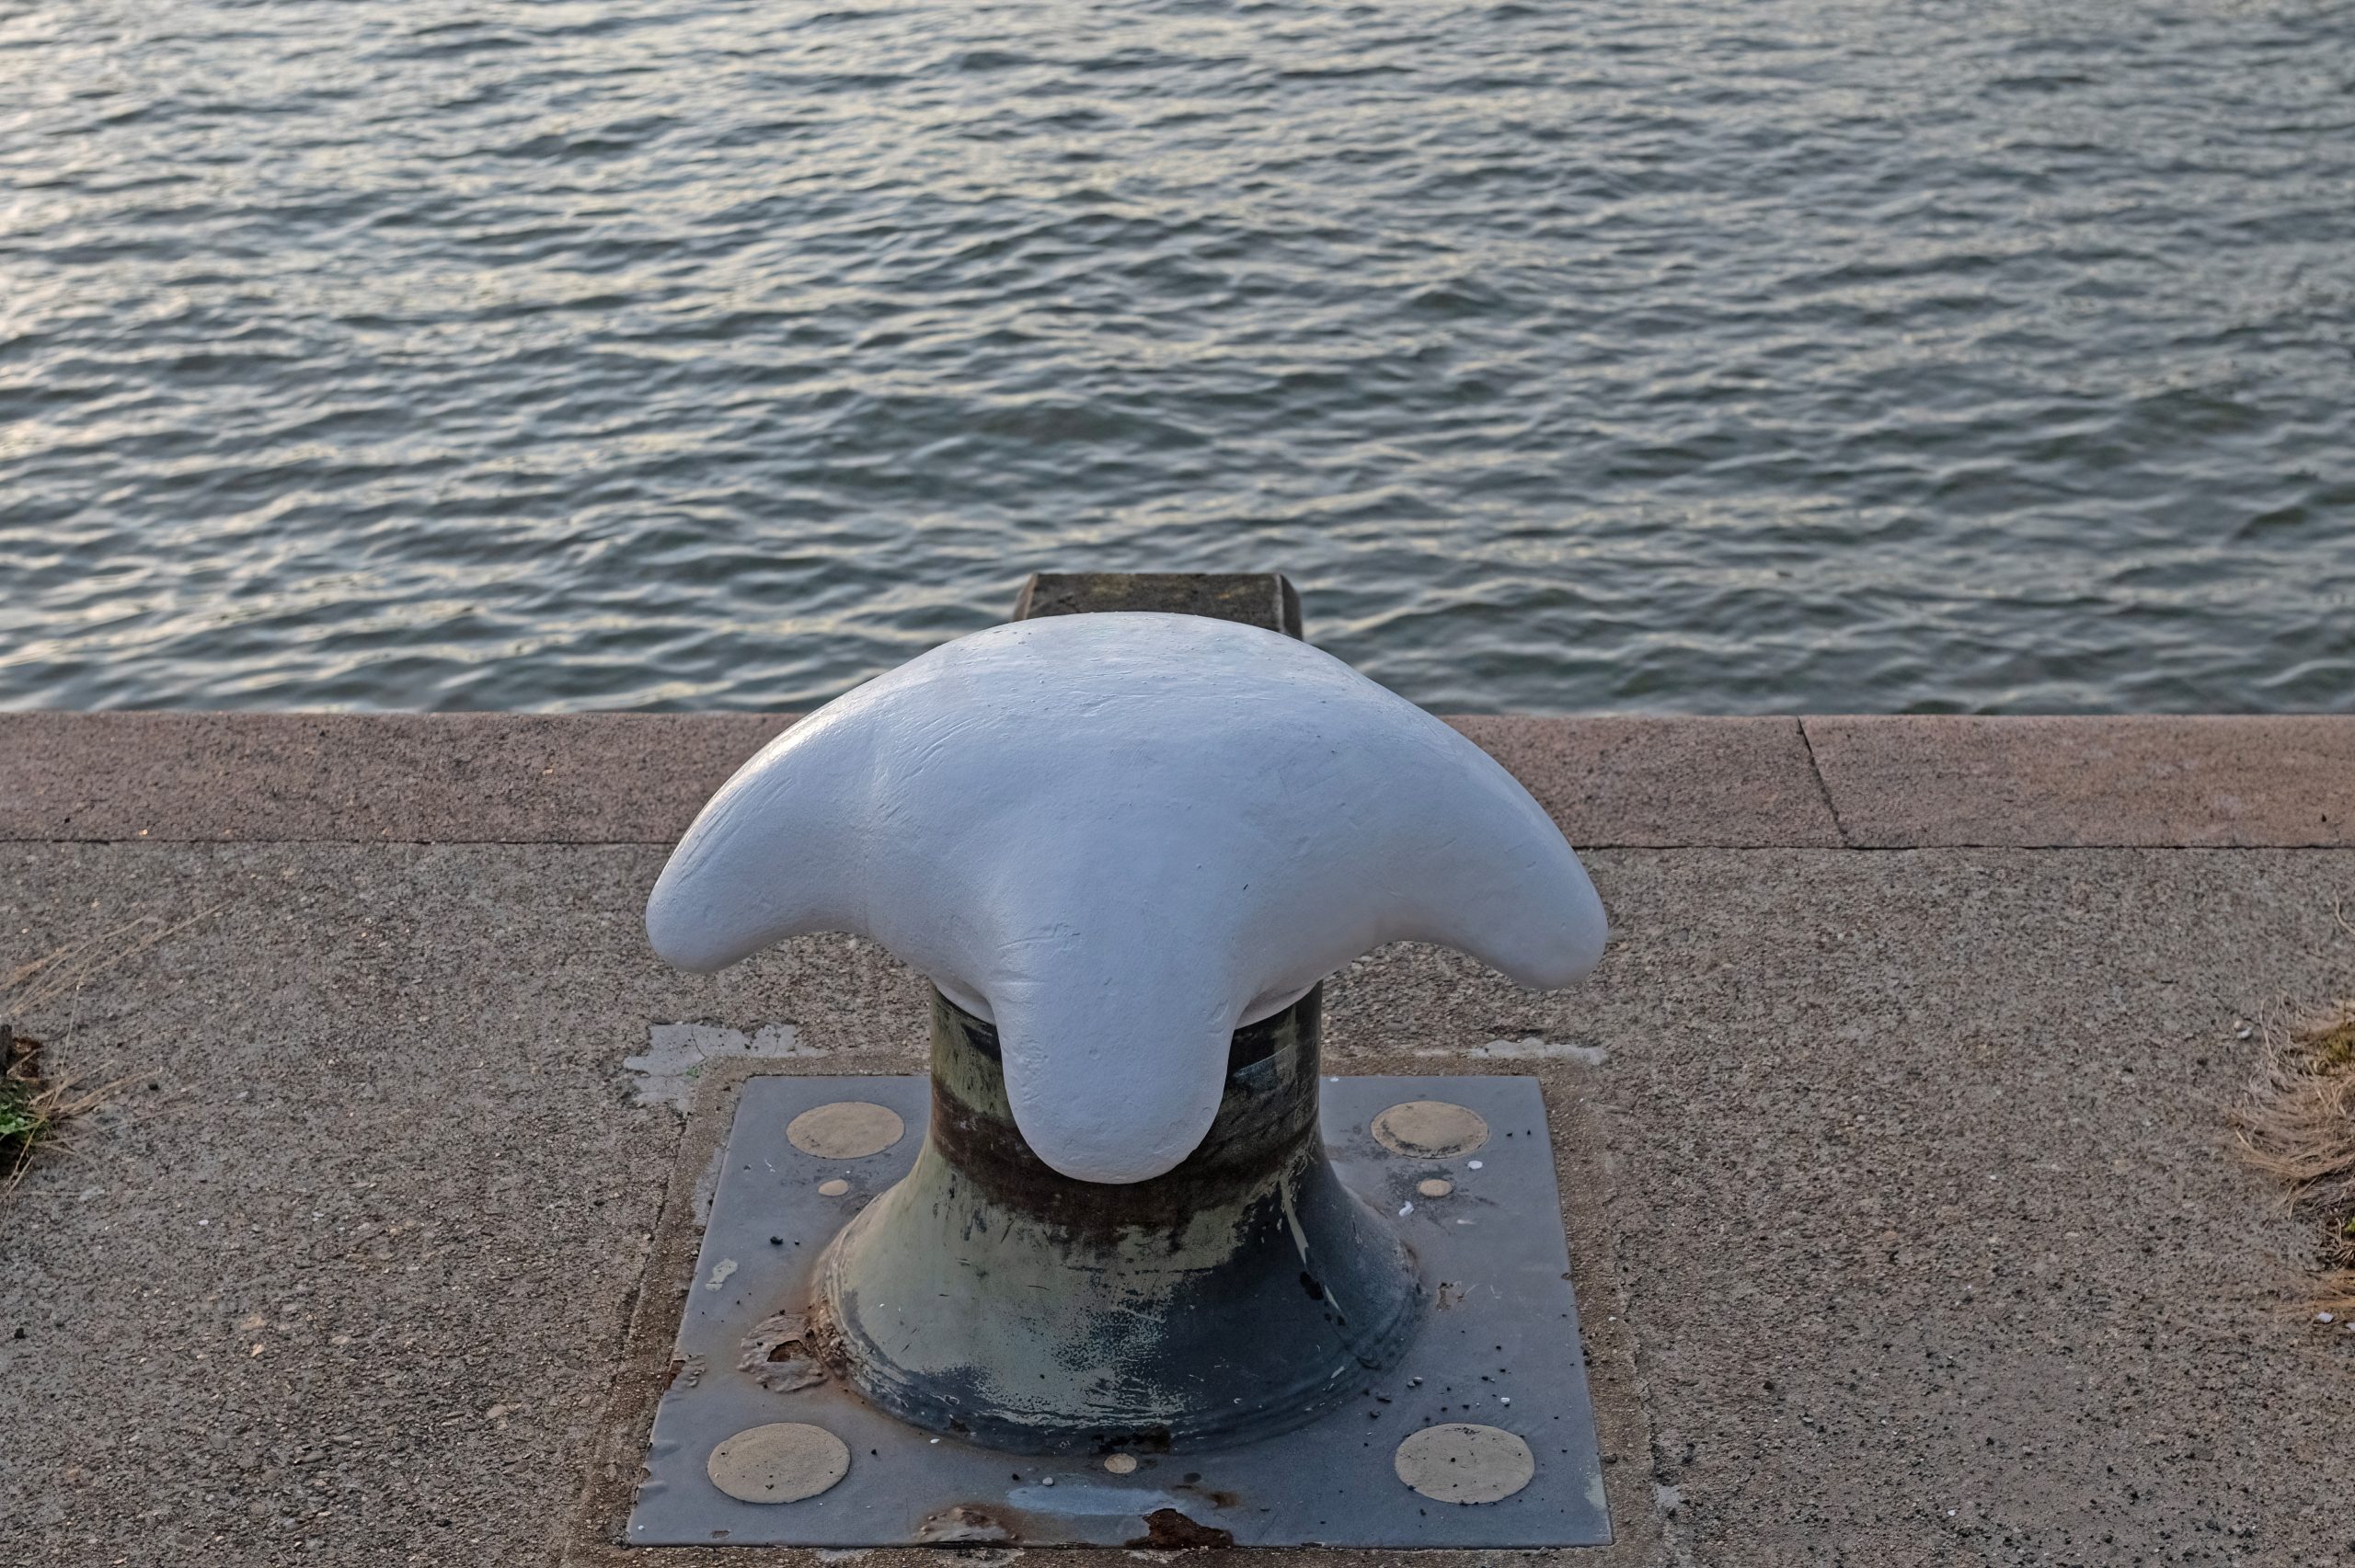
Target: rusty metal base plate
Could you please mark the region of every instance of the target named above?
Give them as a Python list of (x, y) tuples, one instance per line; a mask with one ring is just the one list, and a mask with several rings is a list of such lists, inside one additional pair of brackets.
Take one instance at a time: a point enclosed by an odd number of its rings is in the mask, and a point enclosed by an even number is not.
[[(1419, 1258), (1438, 1306), (1397, 1367), (1367, 1377), (1362, 1392), (1305, 1428), (1216, 1452), (1044, 1459), (985, 1449), (902, 1426), (833, 1382), (779, 1392), (739, 1368), (744, 1344), (764, 1318), (803, 1295), (811, 1263), (842, 1224), (912, 1165), (927, 1119), (926, 1078), (767, 1076), (744, 1083), (678, 1336), (674, 1376), (661, 1402), (626, 1539), (632, 1545), (792, 1545), (850, 1548), (941, 1542), (1159, 1547), (1190, 1545), (1480, 1548), (1601, 1545), (1611, 1539), (1550, 1145), (1538, 1081), (1508, 1077), (1327, 1077), (1321, 1093), (1324, 1133), (1341, 1179), (1396, 1222)], [(719, 1490), (706, 1466), (714, 1448), (741, 1433), (775, 1423), (822, 1427), (849, 1448), (848, 1472), (824, 1491), (787, 1503), (745, 1503)], [(801, 1113), (841, 1102), (867, 1102), (896, 1112), (906, 1128), (895, 1144), (858, 1159), (818, 1158), (797, 1148), (786, 1129)], [(1476, 1112), (1488, 1129), (1482, 1146), (1444, 1159), (1399, 1154), (1374, 1138), (1373, 1122), (1390, 1106), (1435, 1101)], [(1419, 1453), (1435, 1489), (1529, 1467), (1527, 1482), (1495, 1502), (1442, 1502), (1400, 1479)], [(1467, 1425), (1511, 1434), (1528, 1451), (1523, 1462), (1506, 1437), (1430, 1430)]]

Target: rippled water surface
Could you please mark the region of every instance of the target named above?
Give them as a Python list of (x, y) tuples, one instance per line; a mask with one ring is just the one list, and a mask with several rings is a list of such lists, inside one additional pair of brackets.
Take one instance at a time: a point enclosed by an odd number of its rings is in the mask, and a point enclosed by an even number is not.
[(1030, 4), (77, 4), (0, 6), (0, 706), (800, 706), (1005, 612), (1032, 568), (1287, 569), (1304, 588), (1315, 640), (1441, 710), (2295, 709), (2355, 705), (2355, 8), (2346, 4), (1752, 0)]

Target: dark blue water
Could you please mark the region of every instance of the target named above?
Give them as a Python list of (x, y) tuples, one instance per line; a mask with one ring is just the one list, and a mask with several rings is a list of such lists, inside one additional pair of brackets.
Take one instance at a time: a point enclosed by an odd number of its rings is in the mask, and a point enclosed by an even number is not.
[(1442, 710), (2310, 709), (2355, 702), (2355, 6), (1740, 0), (1333, 4), (162, 4), (83, 3), (0, 9), (0, 706), (798, 707), (1005, 612), (1031, 568), (1287, 569), (1305, 590), (1312, 637), (1409, 696)]

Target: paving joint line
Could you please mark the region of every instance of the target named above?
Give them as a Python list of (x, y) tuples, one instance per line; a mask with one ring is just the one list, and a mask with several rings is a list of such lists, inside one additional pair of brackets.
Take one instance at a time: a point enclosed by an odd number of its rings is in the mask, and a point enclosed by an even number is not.
[(1805, 715), (1794, 718), (1812, 775), (1843, 848), (1857, 848), (1844, 822), (1821, 768)]

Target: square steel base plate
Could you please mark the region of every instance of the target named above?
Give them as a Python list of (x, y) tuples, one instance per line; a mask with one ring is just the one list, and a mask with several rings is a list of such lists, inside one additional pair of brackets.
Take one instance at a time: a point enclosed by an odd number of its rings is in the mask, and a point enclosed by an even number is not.
[[(1552, 1156), (1538, 1081), (1524, 1077), (1333, 1077), (1321, 1085), (1322, 1130), (1342, 1181), (1397, 1224), (1421, 1264), (1436, 1308), (1398, 1366), (1366, 1379), (1364, 1391), (1301, 1430), (1221, 1451), (1135, 1456), (1135, 1469), (1114, 1474), (1100, 1459), (1016, 1456), (917, 1431), (878, 1412), (832, 1380), (797, 1391), (771, 1391), (738, 1367), (743, 1342), (764, 1317), (801, 1298), (812, 1262), (842, 1224), (911, 1167), (928, 1118), (927, 1078), (770, 1076), (746, 1082), (723, 1153), (723, 1167), (626, 1535), (630, 1545), (738, 1544), (868, 1547), (955, 1541), (1129, 1546), (1194, 1544), (1420, 1548), (1507, 1548), (1605, 1544), (1611, 1539)], [(714, 1485), (706, 1468), (712, 1448), (742, 1430), (772, 1423), (810, 1423), (836, 1435), (853, 1456), (846, 1476), (822, 1494), (783, 1505), (738, 1502)], [(1393, 1462), (1402, 1440), (1423, 1429), (1460, 1424), (1504, 1429), (1523, 1440), (1535, 1464), (1527, 1484), (1498, 1502), (1441, 1502), (1409, 1488)], [(1420, 1099), (1476, 1110), (1490, 1128), (1485, 1146), (1448, 1160), (1402, 1156), (1376, 1142), (1370, 1125), (1386, 1107)], [(860, 1160), (816, 1159), (788, 1142), (786, 1127), (801, 1112), (844, 1100), (886, 1105), (906, 1125), (897, 1144)], [(1453, 1184), (1444, 1196), (1418, 1190), (1432, 1179)]]

